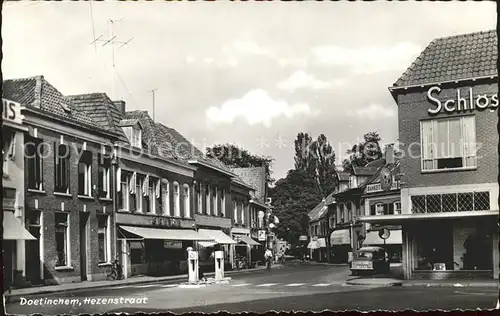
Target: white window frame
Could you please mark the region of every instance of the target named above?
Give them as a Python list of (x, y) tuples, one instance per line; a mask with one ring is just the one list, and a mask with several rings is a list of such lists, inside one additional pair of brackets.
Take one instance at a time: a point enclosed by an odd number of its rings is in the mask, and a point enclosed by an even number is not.
[(133, 147), (142, 148), (142, 131), (140, 128), (136, 128), (132, 127), (131, 136), (131, 144)]
[(148, 182), (146, 187), (147, 191), (147, 196), (149, 200), (150, 208), (151, 209), (145, 213), (150, 214), (156, 214), (156, 187), (158, 180), (156, 180), (156, 178), (148, 176)]
[[(384, 203), (376, 203), (375, 206), (375, 215), (380, 216), (380, 215), (384, 215)], [(380, 211), (382, 212), (379, 212)]]
[[(7, 138), (3, 138), (4, 146), (2, 149), (3, 163), (3, 173), (4, 177), (9, 175), (8, 174), (9, 166), (11, 164), (10, 161), (14, 161), (17, 133), (13, 130), (9, 130), (8, 136), (9, 134), (8, 140)], [(3, 133), (3, 137), (8, 133)]]
[[(129, 173), (125, 173), (125, 179), (123, 182), (121, 178), (122, 177), (121, 173), (125, 171), (119, 171), (121, 172), (117, 172), (117, 179), (119, 179), (120, 183), (119, 191), (121, 191), (122, 199), (122, 207), (121, 211), (130, 211), (129, 207), (130, 205), (130, 185), (131, 177)], [(124, 188), (122, 185), (125, 184)]]
[(136, 199), (136, 208), (135, 212), (138, 213), (143, 213), (143, 191), (144, 177), (140, 176), (136, 176), (136, 187), (135, 191)]
[[(477, 162), (476, 141), (477, 137), (476, 130), (475, 116), (467, 115), (468, 116), (454, 117), (450, 117), (428, 120), (424, 120), (420, 121), (421, 168), (422, 172), (431, 172), (447, 170), (456, 170), (473, 169), (477, 168)], [(439, 151), (439, 145), (437, 142), (438, 122), (449, 121), (452, 120), (459, 120), (460, 124), (460, 155), (462, 158), (462, 167), (452, 168), (438, 168), (438, 159), (442, 159), (447, 157), (438, 157)], [(425, 166), (425, 161), (432, 161), (432, 168), (426, 169)], [(473, 163), (469, 165), (467, 164), (468, 158), (473, 158)], [(430, 134), (425, 136), (424, 129), (428, 130), (430, 127)], [(471, 128), (471, 133), (466, 133), (467, 127)], [(468, 121), (470, 125), (467, 124)]]
[[(80, 164), (84, 165), (85, 170), (84, 173), (84, 190), (83, 194), (80, 194), (80, 192), (78, 192), (79, 196), (91, 197), (92, 195), (92, 163), (91, 161), (89, 165), (85, 162), (79, 161), (78, 164), (78, 178), (80, 175)], [(80, 191), (80, 188), (78, 188), (78, 191)]]
[[(60, 147), (65, 145), (67, 149), (70, 153), (70, 146), (66, 144), (62, 143), (55, 143), (55, 149), (57, 146), (57, 151), (54, 155), (55, 159), (55, 165), (54, 167), (55, 171), (54, 192), (57, 193), (69, 194), (70, 192), (70, 182), (69, 178), (71, 177), (70, 173), (71, 163), (71, 155), (72, 154), (68, 153), (69, 156), (63, 158), (56, 155), (60, 152), (59, 146)], [(67, 170), (61, 171), (67, 176), (68, 176), (66, 189), (63, 193), (62, 191), (57, 191), (56, 185), (59, 167), (58, 166), (59, 162), (60, 163), (59, 159), (67, 159), (65, 166), (69, 169)]]
[(237, 201), (233, 201), (233, 213), (234, 219), (233, 219), (235, 223), (238, 223), (237, 219), (238, 219), (237, 213), (238, 214), (237, 208), (238, 204)]
[(213, 213), (216, 217), (217, 216), (219, 215), (218, 202), (218, 188), (216, 185), (214, 188), (214, 193), (216, 193), (212, 197), (214, 208)]
[[(66, 226), (65, 230), (66, 236), (65, 234), (66, 252), (65, 265), (61, 265), (61, 266), (56, 265), (56, 269), (58, 268), (62, 268), (71, 267), (71, 244), (70, 231), (71, 233), (70, 226), (70, 213), (68, 212), (58, 212), (56, 213), (65, 214), (66, 216)], [(54, 231), (55, 235), (56, 231)], [(57, 226), (57, 221), (56, 224)]]
[[(100, 195), (100, 191), (99, 193), (99, 197), (108, 199), (111, 197), (111, 193), (110, 174), (110, 166), (106, 165), (103, 162), (101, 165), (101, 161), (99, 161), (98, 168), (98, 177), (99, 175), (99, 171), (102, 167), (105, 171), (104, 173), (104, 177), (102, 180), (104, 185), (103, 185), (106, 190), (106, 196), (102, 197)], [(99, 158), (102, 159), (102, 157)]]
[[(189, 184), (185, 184), (183, 185), (183, 189), (184, 213), (184, 217), (187, 218), (191, 218), (190, 196), (191, 196), (190, 192), (190, 188)], [(187, 191), (187, 195), (186, 193)]]
[(173, 182), (173, 189), (174, 207), (174, 215), (175, 217), (179, 217), (181, 216), (180, 211), (180, 187), (178, 182)]
[[(111, 263), (111, 235), (110, 224), (111, 224), (110, 220), (110, 216), (106, 214), (100, 214), (97, 216), (105, 216), (106, 218), (105, 238), (106, 249), (105, 254), (105, 259), (103, 262), (99, 262), (99, 264), (107, 264)], [(98, 225), (98, 233), (99, 235), (99, 230), (100, 228)]]
[(162, 215), (171, 217), (170, 200), (170, 183), (166, 178), (163, 182), (162, 187), (162, 200), (163, 198), (162, 205)]
[(394, 215), (397, 215), (402, 213), (401, 206), (401, 202), (399, 201), (397, 201), (393, 203), (393, 207)]
[(30, 174), (35, 171), (28, 169), (28, 187), (29, 190), (42, 191), (44, 190), (43, 163), (45, 152), (44, 147), (45, 149), (44, 140), (36, 138), (32, 138), (32, 142), (31, 145), (34, 146), (34, 156), (28, 157), (28, 160), (26, 168), (29, 168), (30, 160), (34, 160), (36, 165), (37, 159), (38, 161), (37, 172), (39, 175), (40, 182), (38, 183), (36, 188), (29, 188), (29, 178), (33, 176)]

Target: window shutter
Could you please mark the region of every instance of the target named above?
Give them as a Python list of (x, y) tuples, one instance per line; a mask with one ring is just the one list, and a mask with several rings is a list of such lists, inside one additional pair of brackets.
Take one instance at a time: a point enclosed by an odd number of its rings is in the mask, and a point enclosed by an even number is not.
[(394, 203), (388, 203), (390, 204), (386, 204), (388, 208), (388, 213), (385, 215), (390, 214), (394, 214)]
[(370, 214), (372, 215), (376, 215), (376, 211), (375, 206), (374, 204), (370, 206)]

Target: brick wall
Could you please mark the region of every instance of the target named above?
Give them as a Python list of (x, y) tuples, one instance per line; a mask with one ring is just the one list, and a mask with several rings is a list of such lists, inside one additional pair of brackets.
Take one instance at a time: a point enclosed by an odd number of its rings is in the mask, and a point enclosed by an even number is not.
[[(53, 154), (54, 144), (59, 144), (61, 134), (53, 131), (38, 128), (37, 138), (42, 140), (50, 145), (52, 154), (43, 160), (43, 174), (44, 192), (34, 192), (27, 190), (28, 182), (28, 172), (27, 167), (25, 172), (26, 194), (26, 206), (27, 212), (33, 212), (37, 203), (43, 217), (43, 260), (45, 264), (45, 278), (47, 282), (66, 283), (80, 281), (81, 268), (80, 259), (80, 213), (86, 212), (90, 215), (88, 221), (90, 236), (87, 244), (88, 250), (88, 270), (92, 276), (97, 278), (103, 274), (105, 267), (98, 267), (98, 239), (97, 232), (98, 228), (97, 215), (106, 209), (106, 214), (113, 216), (113, 209), (112, 200), (103, 200), (96, 198), (78, 198), (78, 156), (75, 149), (81, 150), (84, 140), (64, 135), (64, 143), (70, 145), (70, 176), (69, 180), (70, 194), (66, 196), (54, 195), (55, 160)], [(61, 271), (55, 269), (57, 255), (56, 251), (55, 230), (55, 212), (63, 210), (69, 214), (69, 222), (71, 257), (71, 268)], [(101, 149), (100, 144), (87, 142), (87, 150), (92, 152), (93, 158), (91, 170), (92, 187), (98, 184), (98, 155)], [(114, 253), (114, 243), (111, 239), (112, 254)], [(28, 262), (35, 259), (27, 257)], [(111, 238), (113, 234), (111, 229)]]
[[(420, 120), (432, 118), (427, 111), (436, 107), (427, 98), (428, 88), (422, 88), (417, 91), (408, 92), (397, 96), (398, 108), (398, 113), (400, 149), (404, 154), (401, 160), (401, 170), (404, 174), (403, 179), (407, 187), (440, 186), (454, 184), (497, 183), (498, 163), (497, 147), (499, 139), (496, 129), (497, 119), (497, 109), (473, 110), (466, 113), (475, 115), (476, 125), (476, 142), (482, 147), (478, 147), (478, 166), (476, 170), (468, 171), (421, 173), (420, 146)], [(470, 85), (441, 86), (442, 90), (437, 97), (440, 101), (457, 98), (457, 88), (461, 89), (461, 96), (469, 102), (468, 93)], [(472, 86), (474, 96), (485, 94), (489, 96), (498, 92), (497, 83), (480, 83)], [(435, 118), (461, 116), (467, 112), (463, 112), (450, 114), (442, 113), (438, 114)], [(416, 158), (410, 158), (408, 154), (410, 152)], [(412, 143), (418, 144), (410, 147)]]

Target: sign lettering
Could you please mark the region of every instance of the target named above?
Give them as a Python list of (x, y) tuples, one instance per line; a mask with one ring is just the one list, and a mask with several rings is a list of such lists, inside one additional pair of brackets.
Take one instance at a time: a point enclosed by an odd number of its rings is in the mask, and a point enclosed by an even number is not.
[(492, 109), (498, 107), (498, 94), (494, 94), (489, 96), (486, 94), (474, 96), (473, 90), (472, 86), (468, 89), (468, 93), (462, 95), (460, 89), (457, 89), (457, 95), (455, 99), (450, 99), (442, 101), (435, 97), (441, 92), (441, 87), (435, 86), (429, 89), (427, 93), (427, 97), (435, 107), (428, 109), (428, 113), (433, 114), (437, 114), (444, 110), (444, 112), (449, 113), (465, 111), (471, 111), (476, 109), (481, 110), (488, 108)]
[(22, 107), (20, 103), (12, 101), (2, 98), (3, 107), (2, 112), (4, 121), (8, 121), (19, 124), (22, 124), (23, 117), (21, 113), (21, 111)]

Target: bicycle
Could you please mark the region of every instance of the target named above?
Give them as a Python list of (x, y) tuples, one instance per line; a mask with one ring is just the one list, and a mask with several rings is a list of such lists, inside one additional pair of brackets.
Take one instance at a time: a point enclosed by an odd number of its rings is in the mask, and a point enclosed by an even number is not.
[(105, 271), (106, 279), (109, 280), (119, 280), (123, 279), (122, 268), (121, 264), (119, 262), (118, 258), (114, 258), (116, 259), (112, 262), (112, 266), (106, 269)]

